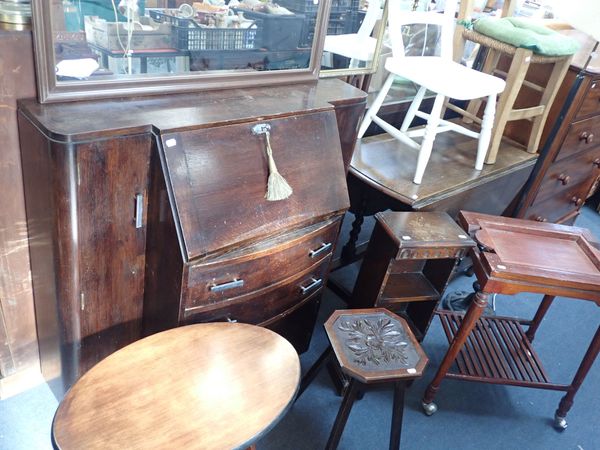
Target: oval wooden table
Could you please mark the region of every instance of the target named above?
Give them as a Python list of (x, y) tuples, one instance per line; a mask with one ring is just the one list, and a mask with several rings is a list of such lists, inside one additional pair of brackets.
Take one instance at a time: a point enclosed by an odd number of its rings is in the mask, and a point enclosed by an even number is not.
[(58, 407), (52, 427), (53, 444), (60, 449), (165, 449), (174, 448), (197, 449), (219, 449), (242, 448), (249, 446), (274, 426), (292, 404), (299, 385), (300, 367), (298, 356), (290, 343), (272, 331), (252, 325), (227, 323), (208, 323), (176, 328), (147, 337), (116, 352), (97, 364), (72, 387)]

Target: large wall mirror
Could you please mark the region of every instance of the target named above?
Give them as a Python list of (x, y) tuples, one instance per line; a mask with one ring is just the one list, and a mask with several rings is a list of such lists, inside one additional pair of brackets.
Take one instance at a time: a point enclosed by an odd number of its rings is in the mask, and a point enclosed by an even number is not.
[(153, 93), (179, 92), (202, 89), (267, 85), (316, 79), (318, 75), (325, 28), (331, 0), (206, 0), (198, 2), (191, 0), (33, 0), (34, 33), (40, 102), (73, 100)]
[(384, 44), (385, 26), (387, 14), (387, 0), (332, 0), (321, 62), (321, 77), (333, 77), (374, 73), (378, 69), (379, 56), (384, 50)]

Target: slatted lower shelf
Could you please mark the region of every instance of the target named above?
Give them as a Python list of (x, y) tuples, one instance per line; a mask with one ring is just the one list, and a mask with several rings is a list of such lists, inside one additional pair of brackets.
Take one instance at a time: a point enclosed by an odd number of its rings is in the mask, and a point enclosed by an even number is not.
[[(517, 320), (503, 317), (481, 317), (454, 362), (458, 373), (448, 373), (447, 377), (465, 380), (550, 389), (564, 390), (565, 386), (550, 383), (547, 375), (538, 357)], [(464, 316), (450, 311), (439, 311), (435, 314), (439, 316), (448, 341), (452, 341), (460, 326)]]

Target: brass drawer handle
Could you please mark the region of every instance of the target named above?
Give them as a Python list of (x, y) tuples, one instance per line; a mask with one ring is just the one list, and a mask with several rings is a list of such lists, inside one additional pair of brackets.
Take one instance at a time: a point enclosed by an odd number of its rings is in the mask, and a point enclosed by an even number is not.
[(583, 199), (576, 196), (573, 196), (571, 200), (577, 207), (581, 206), (584, 202)]
[(323, 284), (323, 282), (322, 278), (317, 279), (313, 277), (311, 277), (311, 283), (307, 286), (300, 286), (301, 292), (304, 295), (308, 292), (313, 290), (319, 287)]
[(327, 251), (332, 248), (332, 243), (322, 243), (320, 248), (313, 250), (312, 249), (309, 253), (309, 258), (314, 258)]
[(594, 138), (594, 134), (586, 131), (585, 131), (581, 133), (579, 137), (579, 141), (585, 141), (586, 144), (590, 144), (593, 142)]
[(244, 283), (244, 279), (233, 279), (235, 280), (221, 284), (211, 286), (210, 289), (211, 292), (220, 292), (231, 289), (241, 287), (243, 287)]
[(567, 175), (563, 173), (561, 173), (558, 177), (558, 182), (559, 180), (562, 184), (563, 185), (567, 185), (570, 181), (571, 180), (570, 176)]

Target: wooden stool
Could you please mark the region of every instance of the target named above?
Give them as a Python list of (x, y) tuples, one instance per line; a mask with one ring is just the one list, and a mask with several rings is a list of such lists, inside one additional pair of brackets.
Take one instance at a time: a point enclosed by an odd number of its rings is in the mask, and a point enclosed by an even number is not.
[[(497, 154), (507, 122), (518, 120), (527, 119), (532, 121), (532, 126), (527, 145), (527, 152), (532, 153), (537, 153), (544, 126), (552, 104), (571, 62), (572, 56), (547, 56), (535, 54), (530, 50), (523, 48), (518, 48), (472, 30), (464, 30), (463, 37), (489, 49), (481, 70), (485, 73), (501, 75), (506, 79), (506, 88), (500, 95), (497, 105), (495, 118), (491, 141), (485, 162), (490, 165), (495, 163)], [(554, 64), (551, 74), (545, 86), (540, 86), (524, 79), (531, 63), (538, 64)], [(526, 108), (514, 109), (515, 103), (523, 85), (541, 93), (539, 105)], [(481, 119), (476, 116), (483, 101), (476, 100), (469, 102), (465, 121), (481, 123)], [(512, 60), (508, 72), (501, 71), (497, 67), (502, 54), (511, 56)], [(464, 114), (463, 110), (453, 105), (447, 104), (448, 108)]]
[(59, 449), (119, 449), (132, 448), (155, 449), (209, 449), (242, 448), (255, 442), (281, 418), (293, 401), (299, 384), (300, 366), (296, 352), (290, 343), (274, 332), (257, 326), (235, 323), (206, 323), (176, 328), (147, 337), (112, 354), (92, 368), (73, 386), (59, 406), (52, 427), (53, 444)]
[(338, 413), (326, 446), (328, 450), (337, 448), (346, 423), (354, 402), (361, 388), (378, 383), (394, 383), (394, 397), (390, 443), (390, 449), (398, 449), (400, 445), (404, 398), (405, 382), (421, 376), (428, 362), (427, 358), (405, 320), (383, 308), (335, 311), (325, 324), (325, 329), (331, 345), (327, 349), (304, 377), (300, 393), (310, 383), (323, 363), (333, 351), (344, 373), (350, 377), (350, 384), (346, 390)]
[(456, 264), (459, 259), (465, 256), (475, 243), (452, 219), (448, 214), (441, 212), (396, 212), (388, 211), (375, 214), (376, 224), (349, 303), (352, 308), (382, 307), (406, 317), (419, 341), (423, 339), (428, 329), (435, 310), (441, 298)]
[[(438, 312), (450, 346), (434, 378), (428, 387), (423, 398), (423, 404), (426, 414), (431, 415), (438, 409), (433, 400), (444, 377), (462, 380), (476, 381), (562, 391), (566, 392), (555, 414), (555, 427), (561, 430), (567, 428), (566, 415), (573, 404), (574, 397), (600, 351), (600, 330), (599, 326), (571, 383), (567, 385), (551, 382), (531, 344), (542, 320), (556, 295), (593, 301), (600, 306), (600, 254), (590, 243), (598, 245), (586, 229), (464, 212), (459, 215), (461, 225), (478, 242), (479, 247), (472, 252), (474, 270), (481, 288), (465, 315), (444, 311)], [(545, 294), (542, 302), (532, 321), (503, 317), (488, 317), (480, 318), (492, 293), (513, 295), (520, 292), (528, 292)], [(456, 360), (457, 373), (449, 373), (450, 368)], [(522, 328), (522, 324), (529, 325), (525, 332)]]

